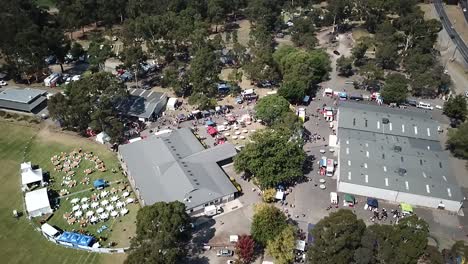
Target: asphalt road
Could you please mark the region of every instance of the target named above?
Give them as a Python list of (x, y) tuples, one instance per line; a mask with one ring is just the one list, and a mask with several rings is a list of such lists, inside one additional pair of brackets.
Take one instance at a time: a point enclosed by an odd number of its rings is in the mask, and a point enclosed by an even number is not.
[[(441, 19), (441, 22), (445, 29), (448, 33), (452, 40), (457, 46), (460, 53), (462, 55), (466, 62), (468, 62), (468, 48), (462, 39), (458, 34), (451, 23), (445, 11), (443, 4), (441, 0), (434, 0), (434, 5), (436, 10), (438, 14)], [(465, 11), (465, 19), (467, 19), (467, 15)]]
[[(468, 11), (468, 0), (463, 0), (459, 2), (461, 3), (460, 4), (462, 8), (462, 10), (464, 10), (466, 9)], [(467, 23), (468, 23), (468, 12), (463, 11), (465, 12), (463, 12), (464, 14), (464, 16)]]

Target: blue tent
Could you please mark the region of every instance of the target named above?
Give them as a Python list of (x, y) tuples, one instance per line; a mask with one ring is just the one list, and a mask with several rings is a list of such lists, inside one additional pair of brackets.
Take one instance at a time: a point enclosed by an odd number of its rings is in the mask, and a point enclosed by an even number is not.
[(218, 84), (217, 88), (219, 92), (228, 92), (230, 89), (231, 88), (230, 85), (223, 83), (219, 84)]
[(94, 238), (91, 236), (83, 235), (78, 233), (70, 232), (65, 232), (59, 236), (57, 240), (60, 242), (64, 242), (72, 244), (74, 246), (90, 246), (93, 244)]
[(373, 198), (367, 198), (367, 204), (372, 207), (377, 208), (378, 208), (378, 203), (377, 199)]
[(308, 233), (307, 233), (308, 235), (307, 242), (309, 245), (313, 244), (315, 239), (314, 238), (312, 235), (312, 231), (315, 227), (315, 225), (310, 223), (308, 225)]
[(101, 179), (96, 179), (98, 180), (95, 180), (93, 185), (94, 185), (95, 188), (102, 188), (106, 186), (106, 184), (105, 180)]

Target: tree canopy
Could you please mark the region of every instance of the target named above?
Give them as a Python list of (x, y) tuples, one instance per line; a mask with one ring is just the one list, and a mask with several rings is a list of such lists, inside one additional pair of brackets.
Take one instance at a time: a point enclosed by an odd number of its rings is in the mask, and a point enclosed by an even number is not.
[(327, 78), (330, 70), (330, 61), (327, 54), (321, 50), (304, 51), (290, 46), (285, 46), (278, 49), (273, 55), (273, 57), (278, 66), (283, 77), (283, 83), (279, 90), (280, 95), (282, 95), (291, 102), (296, 102), (301, 101), (308, 92), (313, 90), (314, 86)]
[(291, 29), (291, 39), (293, 43), (297, 46), (303, 47), (307, 49), (313, 49), (317, 45), (318, 41), (315, 36), (315, 29), (314, 22), (312, 17), (308, 16), (309, 17), (301, 17), (293, 20), (294, 24)]
[(179, 263), (185, 255), (186, 251), (185, 247), (190, 239), (190, 217), (187, 215), (185, 205), (180, 202), (173, 202), (169, 203), (159, 202), (152, 205), (143, 207), (138, 211), (137, 218), (137, 224), (136, 235), (131, 242), (131, 249), (125, 263), (129, 264), (138, 263), (167, 263), (174, 264)]
[(119, 116), (119, 112), (116, 108), (116, 104), (128, 96), (125, 86), (117, 81), (117, 79), (109, 73), (102, 72), (90, 75), (78, 81), (68, 84), (66, 88), (66, 96), (58, 93), (51, 98), (48, 104), (49, 111), (52, 118), (60, 122), (63, 127), (80, 132), (84, 134), (89, 126), (96, 131), (105, 131), (111, 138), (112, 142), (118, 142), (123, 139), (123, 133), (124, 131), (123, 124)]
[(457, 95), (453, 97), (450, 97), (444, 104), (443, 113), (449, 117), (452, 118), (456, 119), (462, 122), (465, 121), (468, 112), (467, 105), (467, 101), (464, 95)]
[(458, 128), (454, 129), (449, 129), (448, 133), (448, 137), (447, 146), (455, 156), (466, 159), (468, 159), (468, 123), (464, 121)]
[(295, 228), (289, 225), (281, 231), (274, 239), (267, 242), (266, 250), (268, 254), (275, 258), (275, 262), (279, 264), (287, 264), (292, 263), (295, 257), (294, 250), (296, 245)]
[(337, 63), (336, 67), (339, 75), (347, 77), (353, 75), (353, 58), (349, 57), (345, 57), (344, 55), (337, 59), (336, 63)]
[(238, 256), (238, 257), (242, 264), (248, 264), (252, 262), (254, 258), (255, 248), (255, 243), (251, 236), (247, 235), (241, 235), (239, 237), (235, 247), (235, 251)]
[(320, 263), (347, 263), (366, 264), (389, 263), (400, 263), (404, 264), (417, 263), (420, 258), (427, 254), (427, 245), (429, 232), (427, 223), (415, 215), (409, 216), (402, 219), (396, 225), (381, 225), (377, 224), (366, 227), (362, 220), (358, 220), (352, 211), (348, 210), (340, 210), (333, 213), (319, 221), (312, 231), (312, 235), (314, 238), (314, 244), (310, 246), (308, 253), (308, 258), (311, 264)]
[(314, 242), (308, 251), (308, 258), (311, 263), (321, 263), (325, 264), (344, 263), (352, 263), (354, 255), (354, 251), (359, 248), (361, 239), (366, 227), (363, 221), (358, 219), (351, 210), (339, 210), (339, 211), (331, 213), (317, 223), (312, 231), (312, 235), (314, 238)]
[(385, 84), (382, 91), (382, 96), (385, 103), (395, 103), (400, 104), (406, 101), (408, 91), (408, 81), (404, 75), (396, 73), (392, 73), (386, 77)]
[(234, 158), (234, 164), (236, 171), (240, 172), (244, 171), (253, 175), (262, 188), (276, 187), (279, 184), (291, 184), (301, 177), (303, 177), (303, 166), (306, 156), (302, 148), (301, 142), (294, 140), (290, 140), (290, 135), (269, 129), (256, 132), (252, 137), (252, 142), (247, 144), (238, 155)]
[(286, 217), (284, 213), (279, 209), (273, 205), (263, 204), (257, 204), (255, 208), (254, 215), (252, 221), (251, 230), (251, 234), (255, 241), (264, 246), (270, 241), (272, 241), (288, 226), (286, 222)]
[(283, 115), (283, 113), (289, 112), (291, 111), (289, 107), (289, 102), (281, 96), (277, 95), (270, 95), (265, 97), (261, 98), (255, 106), (255, 114), (257, 119), (260, 119), (267, 124), (270, 125), (272, 124)]

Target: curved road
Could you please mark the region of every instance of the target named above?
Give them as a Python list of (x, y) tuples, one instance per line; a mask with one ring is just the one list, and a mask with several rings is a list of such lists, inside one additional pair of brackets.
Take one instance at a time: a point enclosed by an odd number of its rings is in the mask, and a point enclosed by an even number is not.
[[(441, 0), (434, 0), (433, 2), (436, 10), (440, 18), (442, 24), (445, 29), (454, 43), (456, 44), (459, 51), (467, 63), (468, 63), (468, 49), (466, 45), (462, 39), (455, 30), (452, 25), (445, 11), (443, 4)], [(467, 15), (465, 11), (465, 19), (468, 19)], [(462, 1), (462, 5), (465, 4), (466, 6), (466, 2)]]
[(461, 0), (460, 3), (460, 4), (462, 8), (462, 10), (467, 10), (467, 11), (464, 11), (464, 13), (463, 11), (466, 22), (468, 22), (468, 5), (468, 0)]

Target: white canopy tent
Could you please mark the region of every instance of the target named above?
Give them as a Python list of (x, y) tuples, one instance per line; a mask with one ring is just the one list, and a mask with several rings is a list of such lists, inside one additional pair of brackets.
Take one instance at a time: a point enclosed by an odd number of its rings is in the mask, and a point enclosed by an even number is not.
[(175, 110), (176, 108), (176, 106), (178, 102), (178, 98), (172, 97), (170, 98), (169, 98), (166, 106), (167, 110)]
[(53, 238), (59, 234), (60, 232), (55, 228), (49, 224), (48, 223), (45, 223), (41, 226), (41, 230), (42, 232), (46, 237)]
[(111, 138), (109, 137), (107, 133), (103, 132), (99, 133), (96, 137), (96, 141), (102, 144), (104, 144), (110, 141)]
[(49, 200), (47, 192), (47, 188), (43, 188), (34, 191), (28, 192), (25, 194), (25, 198), (26, 208), (28, 213), (31, 217), (35, 217), (43, 215), (43, 214), (52, 213), (52, 211)]
[(36, 183), (39, 182), (42, 187), (43, 183), (43, 176), (42, 169), (38, 169), (34, 170), (32, 168), (31, 162), (25, 162), (21, 164), (21, 170), (22, 184), (23, 190), (27, 190), (29, 189), (27, 185), (32, 183)]
[(335, 135), (329, 135), (329, 146), (332, 147), (336, 147), (338, 142), (337, 136)]

